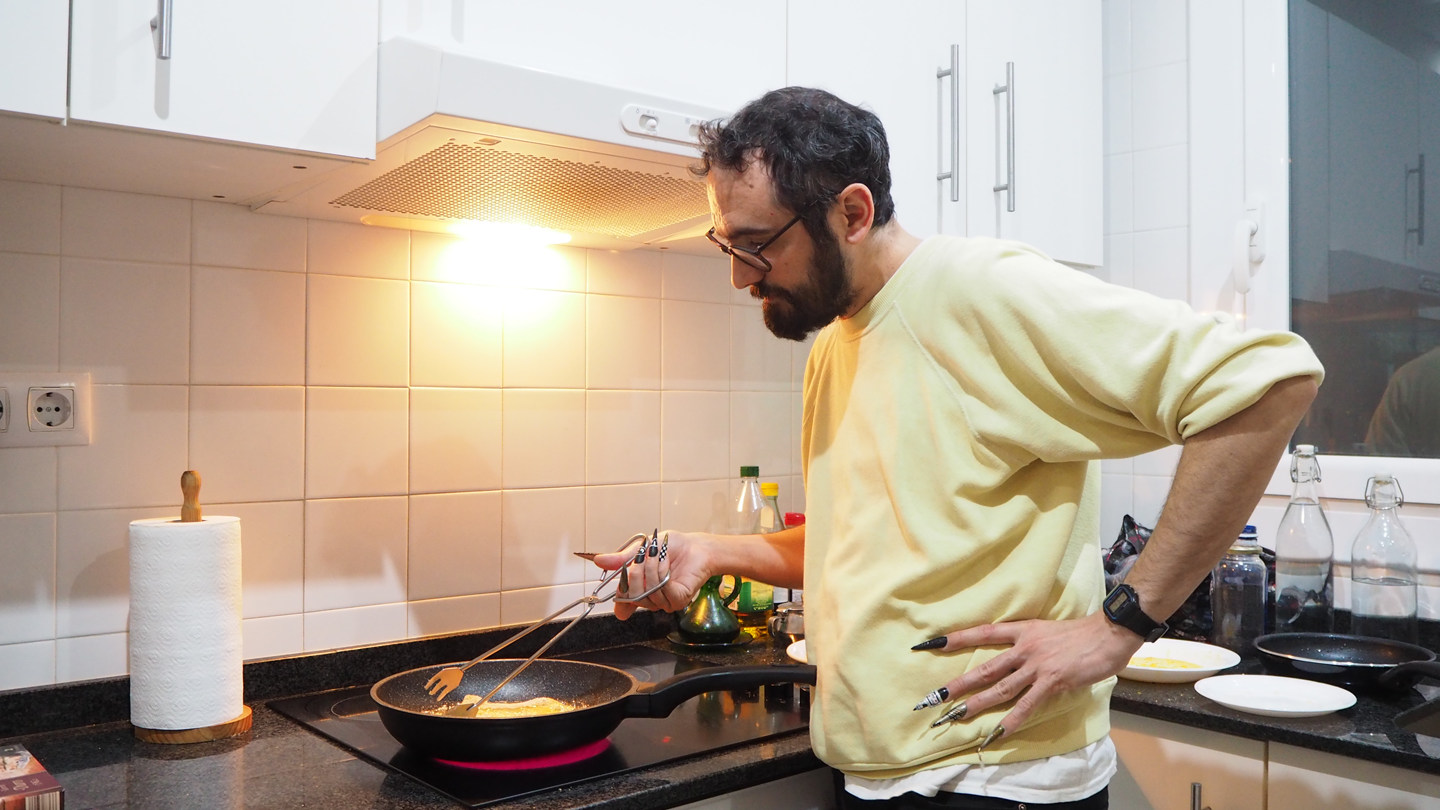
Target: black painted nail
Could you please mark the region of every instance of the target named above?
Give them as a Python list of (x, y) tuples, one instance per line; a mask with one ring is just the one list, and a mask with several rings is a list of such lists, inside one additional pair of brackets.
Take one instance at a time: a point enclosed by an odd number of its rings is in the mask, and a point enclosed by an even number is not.
[(658, 556), (659, 550), (659, 546), (653, 543), (649, 545), (647, 553), (649, 557), (654, 558)]
[(914, 651), (920, 651), (938, 649), (945, 647), (948, 639), (944, 636), (940, 636), (926, 641), (916, 645), (911, 648)]

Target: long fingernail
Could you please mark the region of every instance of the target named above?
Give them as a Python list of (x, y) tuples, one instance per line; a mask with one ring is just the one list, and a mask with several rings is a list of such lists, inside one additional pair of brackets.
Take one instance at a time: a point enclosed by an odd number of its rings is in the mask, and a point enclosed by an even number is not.
[(1003, 725), (997, 725), (995, 729), (982, 741), (977, 750), (982, 751), (994, 741), (1005, 734), (1005, 730)]
[(914, 651), (920, 651), (938, 649), (945, 647), (947, 642), (947, 636), (940, 636), (915, 645), (911, 649)]
[(654, 558), (658, 556), (659, 552), (659, 548), (658, 543), (653, 542), (649, 545), (647, 553), (649, 557)]
[(917, 711), (944, 703), (949, 697), (949, 691), (945, 686), (931, 692), (918, 704), (914, 707), (913, 711)]
[(593, 561), (598, 555), (598, 553), (586, 552), (574, 552), (574, 555), (588, 561)]
[(967, 702), (963, 700), (952, 708), (930, 725), (932, 729), (944, 724), (963, 719), (968, 714), (968, 709)]

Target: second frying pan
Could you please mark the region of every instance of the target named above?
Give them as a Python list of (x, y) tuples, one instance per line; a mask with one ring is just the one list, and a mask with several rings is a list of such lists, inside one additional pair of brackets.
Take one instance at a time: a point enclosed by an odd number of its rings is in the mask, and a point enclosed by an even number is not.
[(1407, 688), (1422, 676), (1440, 677), (1440, 666), (1433, 652), (1417, 645), (1369, 637), (1318, 633), (1281, 633), (1259, 637), (1254, 644), (1266, 669), (1277, 675), (1305, 678), (1350, 688)]

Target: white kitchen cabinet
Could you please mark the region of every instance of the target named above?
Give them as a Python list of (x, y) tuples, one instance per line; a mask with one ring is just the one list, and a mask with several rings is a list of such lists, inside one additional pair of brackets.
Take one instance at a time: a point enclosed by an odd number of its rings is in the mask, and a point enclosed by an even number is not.
[(1295, 747), (1272, 743), (1269, 747), (1269, 766), (1267, 792), (1268, 810), (1358, 810), (1365, 808), (1384, 808), (1388, 810), (1432, 810), (1440, 805), (1440, 777)]
[(158, 8), (155, 0), (73, 0), (70, 99), (70, 115), (75, 120), (358, 158), (374, 158), (379, 0), (249, 0), (241, 4), (224, 0), (173, 0), (170, 59), (157, 58), (158, 35), (150, 26)]
[(0, 110), (59, 119), (65, 116), (69, 20), (69, 4), (63, 0), (0, 0)]
[(1266, 743), (1112, 711), (1111, 737), (1117, 749), (1119, 769), (1110, 786), (1109, 804), (1112, 810), (1191, 810), (1191, 784), (1201, 784), (1201, 805), (1216, 810), (1258, 810), (1265, 806)]
[(628, 0), (624, 4), (549, 0), (383, 0), (381, 38), (405, 37), (449, 52), (538, 70), (724, 110), (734, 110), (767, 91), (785, 86), (786, 4), (772, 0), (733, 0), (724, 4), (662, 0)]
[[(1059, 261), (1094, 266), (1103, 264), (1103, 166), (1101, 16), (1099, 0), (968, 0), (965, 44), (968, 218), (968, 235), (1010, 238), (1032, 244)], [(1008, 64), (1013, 64), (1013, 89), (997, 94), (994, 89), (1007, 86)], [(1013, 172), (1013, 189), (994, 192), (996, 186), (1008, 184)]]
[[(884, 124), (889, 144), (893, 194), (899, 224), (921, 238), (943, 232), (964, 234), (965, 175), (962, 162), (956, 187), (960, 201), (952, 201), (949, 181), (937, 181), (937, 174), (951, 169), (951, 137), (963, 138), (963, 118), (959, 132), (951, 132), (952, 84), (957, 77), (937, 78), (937, 69), (950, 67), (952, 45), (958, 47), (961, 74), (957, 87), (963, 91), (965, 3), (952, 0), (916, 0), (888, 7), (883, 14), (868, 14), (869, 5), (858, 0), (789, 0), (788, 84), (823, 88), (848, 101), (874, 111)], [(963, 116), (964, 104), (962, 91), (959, 108)]]

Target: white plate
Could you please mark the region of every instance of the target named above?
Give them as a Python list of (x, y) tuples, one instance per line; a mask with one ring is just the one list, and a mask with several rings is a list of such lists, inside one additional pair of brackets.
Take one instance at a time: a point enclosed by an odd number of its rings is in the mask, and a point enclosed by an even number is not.
[(1195, 690), (1204, 697), (1229, 708), (1263, 716), (1296, 718), (1321, 716), (1353, 706), (1356, 701), (1355, 695), (1343, 688), (1304, 679), (1259, 675), (1228, 675), (1207, 678), (1195, 683)]
[(1220, 671), (1237, 665), (1241, 659), (1239, 655), (1230, 650), (1213, 645), (1176, 639), (1160, 639), (1159, 641), (1143, 644), (1132, 658), (1154, 657), (1180, 660), (1197, 665), (1197, 668), (1162, 668), (1127, 666), (1119, 676), (1131, 680), (1158, 683), (1187, 683), (1211, 676)]
[(806, 653), (805, 640), (801, 639), (790, 644), (786, 650), (787, 655), (792, 659), (800, 663), (808, 663)]

